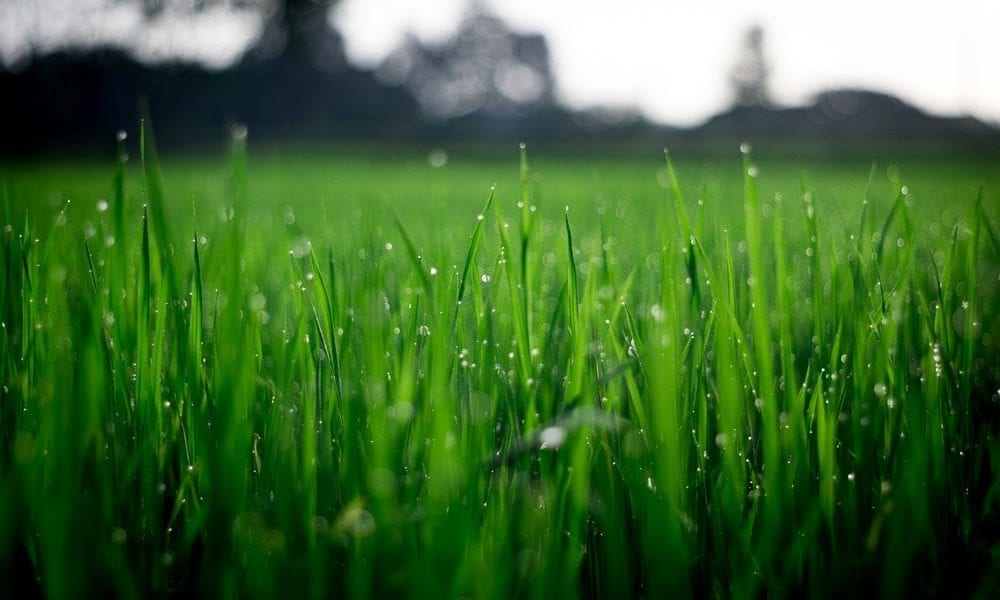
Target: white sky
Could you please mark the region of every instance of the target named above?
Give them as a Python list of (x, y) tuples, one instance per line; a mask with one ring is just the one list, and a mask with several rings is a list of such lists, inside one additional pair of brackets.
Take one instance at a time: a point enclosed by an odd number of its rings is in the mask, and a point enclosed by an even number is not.
[[(696, 123), (729, 105), (728, 74), (747, 26), (757, 22), (765, 28), (773, 96), (781, 103), (796, 104), (827, 88), (853, 86), (893, 93), (935, 114), (971, 114), (1000, 123), (1000, 0), (847, 0), (820, 2), (806, 0), (480, 0), (519, 31), (543, 33), (548, 38), (560, 99), (576, 108), (600, 105), (635, 107), (654, 120), (683, 125)], [(220, 68), (236, 60), (261, 29), (259, 14), (216, 9), (197, 14), (169, 11), (153, 23), (145, 22), (135, 3), (103, 0), (0, 0), (0, 62), (15, 64), (35, 45), (46, 48), (107, 42), (129, 48), (142, 58), (184, 57)], [(471, 0), (342, 0), (333, 18), (344, 36), (350, 58), (359, 64), (373, 66), (394, 49), (409, 30), (425, 40), (441, 40), (454, 31)]]
[[(682, 0), (486, 0), (485, 4), (519, 30), (542, 32), (548, 39), (561, 99), (573, 107), (600, 105), (635, 106), (654, 120), (677, 124), (694, 124), (729, 105), (728, 73), (748, 24), (759, 23), (765, 28), (772, 90), (777, 102), (802, 103), (818, 92), (832, 87), (855, 86), (896, 94), (938, 115), (967, 113), (1000, 122), (1000, 0), (842, 0), (834, 2), (803, 0)], [(463, 0), (345, 0), (335, 13), (352, 59), (362, 64), (375, 64), (396, 46), (408, 29), (426, 40), (441, 39), (454, 30), (468, 2)]]
[(178, 58), (200, 62), (210, 68), (223, 68), (238, 59), (249, 44), (258, 36), (261, 26), (260, 15), (246, 11), (232, 11), (223, 6), (214, 6), (194, 14), (184, 6), (171, 4), (152, 24), (145, 19), (138, 2), (103, 0), (0, 0), (0, 62), (15, 65), (29, 54), (33, 45), (47, 51), (56, 48), (86, 47), (101, 43), (126, 48), (142, 59), (153, 61), (168, 58)]

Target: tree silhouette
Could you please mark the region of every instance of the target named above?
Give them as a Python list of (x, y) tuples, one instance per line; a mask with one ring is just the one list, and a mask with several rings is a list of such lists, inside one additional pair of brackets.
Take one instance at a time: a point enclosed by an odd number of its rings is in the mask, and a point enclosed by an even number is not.
[(250, 51), (251, 56), (265, 58), (281, 54), (298, 58), (305, 58), (315, 63), (325, 66), (339, 66), (343, 64), (343, 46), (341, 37), (330, 25), (327, 17), (330, 9), (340, 0), (260, 0), (265, 16), (265, 21), (261, 36)]
[(499, 117), (508, 116), (552, 104), (554, 96), (554, 80), (545, 37), (535, 34), (521, 34), (514, 32), (499, 18), (475, 3), (455, 35), (444, 44), (426, 45), (410, 35), (402, 46), (388, 58), (379, 70), (383, 81), (405, 85), (419, 102), (425, 114), (436, 119), (448, 119), (476, 113)]
[(167, 9), (196, 12), (223, 5), (232, 10), (255, 10), (261, 13), (264, 21), (261, 33), (247, 53), (253, 59), (267, 59), (282, 55), (299, 59), (308, 58), (311, 62), (325, 66), (341, 66), (343, 62), (343, 46), (341, 37), (330, 25), (327, 15), (340, 0), (114, 0), (120, 2), (139, 2), (146, 18), (155, 18)]
[(764, 29), (758, 25), (753, 25), (745, 32), (740, 54), (730, 73), (730, 82), (733, 92), (735, 103), (739, 106), (766, 107), (771, 105), (768, 82), (769, 70), (764, 51)]

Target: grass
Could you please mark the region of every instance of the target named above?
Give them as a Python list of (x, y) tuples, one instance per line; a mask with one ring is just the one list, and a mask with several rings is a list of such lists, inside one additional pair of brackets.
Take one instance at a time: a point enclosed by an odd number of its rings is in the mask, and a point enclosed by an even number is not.
[(673, 164), (674, 156), (599, 160), (526, 155), (498, 160), (459, 156), (435, 170), (419, 156), (318, 154), (248, 159), (245, 137), (235, 137), (229, 161), (159, 161), (148, 130), (134, 147), (123, 140), (118, 164), (5, 164), (0, 241), (0, 383), (0, 561), (4, 590), (69, 595), (352, 596), (480, 597), (671, 596), (992, 595), (1000, 582), (1000, 443), (1000, 352), (997, 175), (989, 159), (907, 159), (893, 167), (859, 161), (798, 163), (750, 154)]

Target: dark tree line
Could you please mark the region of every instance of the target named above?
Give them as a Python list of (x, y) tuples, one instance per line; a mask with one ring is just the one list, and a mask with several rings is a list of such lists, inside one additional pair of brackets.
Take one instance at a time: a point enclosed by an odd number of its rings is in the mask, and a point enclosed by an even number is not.
[(233, 9), (261, 11), (263, 31), (236, 64), (221, 71), (210, 71), (194, 64), (178, 62), (145, 65), (119, 49), (101, 48), (80, 52), (38, 53), (18, 71), (0, 71), (0, 155), (17, 156), (66, 151), (112, 154), (115, 131), (136, 129), (140, 99), (147, 99), (160, 144), (170, 148), (224, 145), (228, 126), (245, 123), (254, 142), (287, 141), (372, 140), (439, 143), (452, 140), (537, 141), (622, 140), (659, 145), (689, 140), (792, 139), (852, 140), (933, 138), (997, 144), (996, 130), (973, 119), (937, 119), (888, 96), (848, 90), (819, 96), (813, 106), (778, 109), (770, 98), (762, 28), (750, 28), (729, 77), (735, 106), (695, 130), (681, 131), (651, 124), (634, 113), (572, 112), (558, 105), (547, 43), (542, 35), (514, 32), (498, 17), (478, 9), (468, 14), (453, 37), (442, 44), (426, 44), (411, 36), (374, 71), (358, 69), (346, 60), (341, 36), (326, 18), (337, 0), (108, 0), (114, 2), (140, 2), (149, 20), (166, 10), (203, 10), (222, 4)]
[(149, 20), (179, 2), (192, 10), (204, 10), (221, 2), (235, 8), (261, 11), (264, 21), (263, 31), (238, 63), (217, 73), (183, 62), (145, 65), (121, 51), (104, 47), (82, 53), (64, 51), (38, 56), (17, 73), (0, 72), (0, 152), (14, 156), (56, 149), (108, 151), (115, 131), (135, 127), (138, 99), (147, 98), (161, 143), (170, 146), (221, 144), (227, 124), (245, 122), (255, 140), (326, 140), (330, 139), (439, 140), (454, 138), (540, 139), (582, 135), (578, 118), (554, 104), (554, 86), (547, 45), (543, 36), (516, 34), (495, 16), (480, 12), (470, 13), (453, 39), (441, 45), (426, 45), (411, 37), (376, 71), (359, 70), (346, 61), (340, 34), (331, 25), (327, 16), (334, 0), (141, 0)]

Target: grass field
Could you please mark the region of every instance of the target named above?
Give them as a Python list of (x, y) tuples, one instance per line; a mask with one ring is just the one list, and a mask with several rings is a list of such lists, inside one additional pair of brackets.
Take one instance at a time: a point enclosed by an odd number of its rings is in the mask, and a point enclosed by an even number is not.
[(59, 598), (82, 595), (136, 597), (197, 593), (212, 597), (387, 596), (427, 597), (830, 596), (861, 592), (889, 597), (990, 595), (1000, 590), (1000, 304), (1000, 170), (994, 157), (879, 157), (797, 160), (730, 149), (715, 157), (567, 157), (540, 149), (493, 158), (456, 151), (444, 167), (430, 167), (425, 152), (248, 153), (237, 138), (230, 157), (160, 160), (133, 134), (130, 161), (3, 164), (0, 305), (0, 586)]

